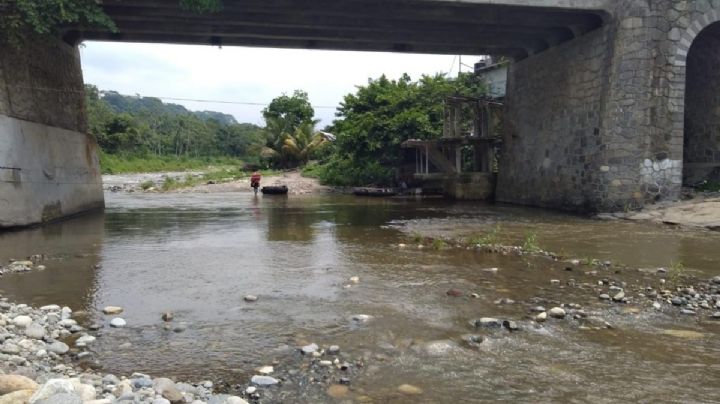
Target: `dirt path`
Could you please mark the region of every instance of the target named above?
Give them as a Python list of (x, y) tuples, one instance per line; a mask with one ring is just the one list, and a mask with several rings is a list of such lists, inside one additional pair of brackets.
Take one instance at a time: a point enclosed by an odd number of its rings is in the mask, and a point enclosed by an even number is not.
[[(263, 177), (261, 182), (261, 186), (286, 185), (289, 189), (289, 194), (296, 195), (300, 195), (313, 193), (328, 192), (332, 188), (321, 185), (317, 179), (304, 177), (297, 171), (289, 171), (280, 175)], [(252, 192), (248, 179), (241, 180), (217, 184), (204, 184), (189, 188), (179, 189), (172, 192), (183, 193), (212, 193), (235, 192)]]

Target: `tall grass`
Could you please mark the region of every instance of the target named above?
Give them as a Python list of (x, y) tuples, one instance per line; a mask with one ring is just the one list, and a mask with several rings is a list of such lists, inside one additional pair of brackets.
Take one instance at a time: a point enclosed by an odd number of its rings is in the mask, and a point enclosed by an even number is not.
[(105, 174), (139, 173), (150, 172), (179, 171), (206, 169), (213, 166), (236, 167), (239, 171), (244, 165), (243, 160), (231, 157), (207, 157), (195, 158), (168, 156), (142, 155), (117, 155), (101, 153), (100, 158), (101, 172)]

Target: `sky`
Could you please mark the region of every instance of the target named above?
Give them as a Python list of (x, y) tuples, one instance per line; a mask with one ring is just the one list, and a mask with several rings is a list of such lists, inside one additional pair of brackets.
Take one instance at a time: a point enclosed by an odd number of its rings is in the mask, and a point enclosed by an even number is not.
[[(80, 48), (85, 83), (97, 85), (100, 90), (113, 90), (123, 94), (149, 96), (161, 98), (166, 102), (181, 104), (191, 110), (209, 110), (232, 114), (238, 121), (264, 125), (261, 110), (275, 97), (301, 89), (307, 92), (322, 127), (332, 122), (336, 108), (346, 94), (355, 92), (356, 86), (367, 84), (368, 78), (376, 78), (383, 74), (394, 79), (407, 72), (415, 80), (423, 74), (448, 73), (453, 77), (458, 73), (458, 58), (453, 56), (386, 53), (352, 52), (231, 47), (95, 42), (85, 42)], [(473, 64), (479, 60), (479, 56), (462, 56), (463, 71), (470, 71)], [(182, 101), (167, 98), (234, 102), (230, 103)], [(236, 102), (262, 105), (241, 105)]]

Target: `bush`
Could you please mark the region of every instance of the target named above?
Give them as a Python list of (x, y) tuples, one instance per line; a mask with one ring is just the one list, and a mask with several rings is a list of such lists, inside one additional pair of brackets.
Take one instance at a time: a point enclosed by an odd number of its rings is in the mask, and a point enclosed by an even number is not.
[(382, 166), (378, 161), (354, 161), (347, 159), (335, 158), (329, 162), (326, 166), (319, 170), (319, 177), (322, 183), (330, 185), (343, 186), (365, 186), (370, 185), (385, 186), (392, 185), (394, 177), (392, 169)]

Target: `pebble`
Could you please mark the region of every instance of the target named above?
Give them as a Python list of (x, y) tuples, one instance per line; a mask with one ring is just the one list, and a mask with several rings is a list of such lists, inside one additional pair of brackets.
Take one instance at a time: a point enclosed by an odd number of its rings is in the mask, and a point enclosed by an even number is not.
[(608, 295), (610, 294), (601, 294), (599, 297), (600, 300), (609, 300), (612, 298)]
[(12, 320), (12, 321), (15, 326), (20, 327), (24, 327), (22, 328), (29, 326), (33, 321), (31, 317), (25, 315), (21, 315), (16, 317)]
[(616, 302), (621, 302), (625, 299), (625, 295), (624, 291), (621, 290), (620, 292), (613, 296), (612, 300)]
[(653, 304), (653, 308), (657, 310), (659, 310), (663, 307), (662, 306), (659, 302), (654, 302)]
[(254, 295), (246, 295), (244, 298), (245, 301), (248, 302), (256, 302), (258, 299), (258, 297)]
[(540, 313), (544, 312), (546, 311), (545, 307), (539, 306), (535, 306), (530, 309), (531, 312)]
[(713, 319), (720, 319), (720, 312), (715, 312), (712, 316)]
[(539, 322), (543, 322), (546, 321), (547, 317), (547, 312), (541, 312), (543, 313), (539, 313), (535, 318), (535, 321)]
[(46, 335), (46, 331), (44, 327), (34, 322), (27, 326), (25, 330), (25, 334), (27, 337), (39, 340), (42, 340), (45, 335)]
[(63, 342), (57, 341), (49, 345), (47, 348), (48, 351), (59, 355), (63, 355), (67, 353), (69, 350), (69, 346)]
[(161, 317), (163, 321), (168, 322), (173, 320), (174, 316), (172, 312), (164, 312)]
[(336, 355), (340, 353), (340, 347), (337, 345), (332, 345), (328, 348), (327, 353), (330, 355)]
[(318, 345), (314, 343), (311, 343), (311, 344), (304, 346), (301, 349), (302, 353), (306, 355), (309, 354), (311, 354), (315, 352), (319, 349)]
[(103, 309), (103, 313), (107, 315), (114, 315), (119, 314), (123, 312), (123, 308), (122, 307), (114, 306), (107, 306)]
[(251, 383), (261, 386), (266, 386), (275, 385), (279, 383), (280, 382), (276, 379), (272, 377), (263, 375), (256, 375), (251, 377)]
[(561, 281), (557, 279), (553, 279), (550, 281), (551, 285), (560, 285)]
[(422, 389), (413, 385), (407, 384), (402, 384), (397, 389), (400, 393), (408, 395), (419, 395), (423, 393)]
[(255, 393), (257, 390), (258, 389), (254, 386), (250, 386), (245, 389), (245, 393), (249, 395)]
[(559, 307), (555, 307), (551, 309), (546, 313), (551, 317), (560, 319), (565, 318), (566, 314), (565, 310)]
[(273, 373), (274, 371), (274, 367), (272, 366), (264, 366), (256, 370), (261, 374), (264, 375), (268, 375)]
[(116, 328), (120, 328), (125, 327), (127, 323), (126, 322), (123, 318), (115, 317), (117, 318), (113, 318), (110, 322), (110, 326)]
[(449, 296), (454, 297), (458, 297), (463, 296), (463, 292), (461, 290), (457, 289), (451, 289), (446, 292), (446, 294)]
[(356, 315), (353, 315), (351, 318), (353, 321), (361, 323), (365, 323), (369, 322), (372, 318), (372, 316), (364, 314), (360, 314)]
[(352, 283), (357, 284), (361, 281), (360, 280), (358, 276), (354, 276), (350, 278), (349, 277), (349, 281)]

